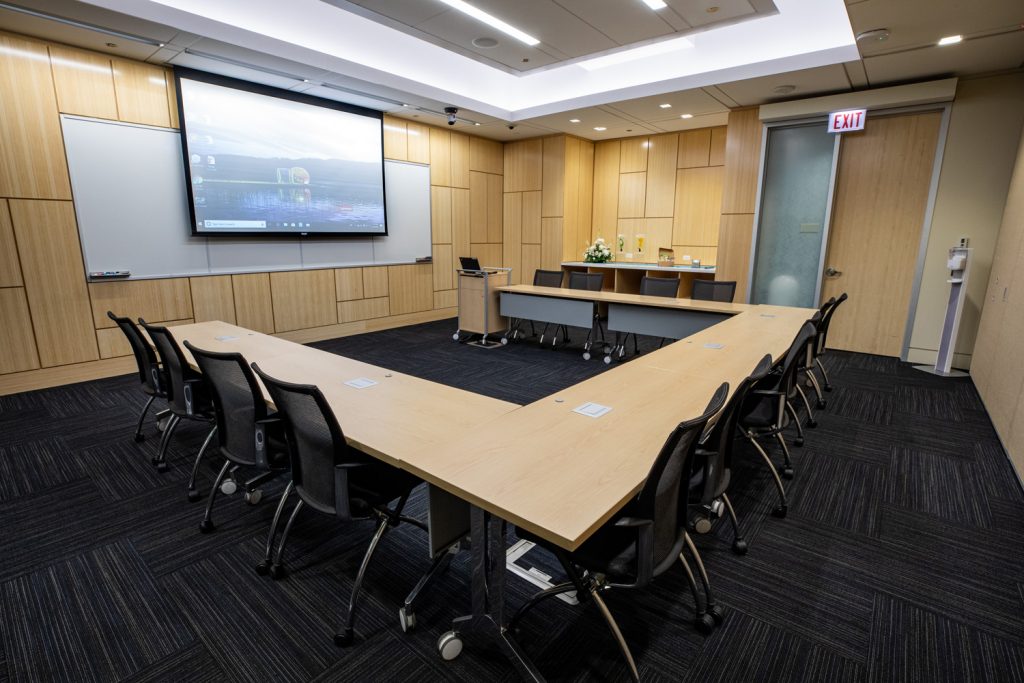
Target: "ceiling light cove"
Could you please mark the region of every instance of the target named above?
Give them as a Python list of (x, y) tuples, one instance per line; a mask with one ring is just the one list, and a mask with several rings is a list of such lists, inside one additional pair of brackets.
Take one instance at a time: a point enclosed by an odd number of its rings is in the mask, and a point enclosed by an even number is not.
[(482, 10), (471, 5), (463, 0), (441, 0), (439, 1), (498, 30), (530, 46), (534, 46), (540, 43), (538, 39)]
[(667, 7), (666, 3), (662, 0), (642, 0), (648, 7), (654, 10), (659, 10)]
[(611, 66), (659, 55), (665, 55), (694, 47), (693, 42), (687, 38), (683, 37), (658, 42), (631, 49), (623, 50), (592, 59), (581, 61), (576, 64), (589, 71), (601, 69)]

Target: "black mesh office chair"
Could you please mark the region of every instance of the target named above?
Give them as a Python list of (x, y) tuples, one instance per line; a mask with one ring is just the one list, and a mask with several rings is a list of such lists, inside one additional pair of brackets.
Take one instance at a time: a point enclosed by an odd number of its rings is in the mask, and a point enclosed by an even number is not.
[[(210, 492), (200, 531), (206, 533), (213, 531), (212, 510), (216, 496), (229, 469), (243, 468), (260, 472), (257, 476), (244, 482), (245, 500), (251, 504), (258, 504), (263, 496), (259, 485), (289, 471), (287, 449), (281, 420), (270, 414), (258, 383), (244, 357), (239, 353), (219, 353), (202, 350), (185, 341), (184, 346), (191, 352), (199, 367), (212, 395), (215, 412), (220, 455), (225, 459)], [(188, 492), (191, 501), (198, 497), (198, 492), (194, 488)], [(194, 468), (191, 479), (197, 476)]]
[[(570, 271), (567, 287), (571, 289), (598, 292), (602, 290), (604, 281), (604, 273), (587, 273), (576, 271)], [(590, 349), (594, 340), (594, 334), (596, 329), (602, 343), (607, 344), (599, 305), (595, 304), (592, 324), (584, 344), (584, 359), (589, 360), (590, 356)], [(562, 326), (567, 343), (568, 341), (568, 332), (565, 326)]]
[[(836, 298), (832, 297), (820, 306), (818, 320), (816, 326), (816, 333), (815, 340), (808, 345), (807, 354), (800, 368), (800, 373), (811, 385), (815, 392), (817, 408), (824, 409), (827, 404), (822, 391), (822, 387), (814, 372), (820, 345), (818, 341), (824, 333), (825, 320), (829, 316), (829, 312), (836, 304)], [(809, 421), (814, 422), (812, 415)]]
[[(149, 397), (139, 416), (134, 436), (135, 441), (140, 442), (145, 439), (142, 429), (148, 411), (157, 398), (167, 400), (167, 384), (166, 377), (159, 363), (156, 353), (152, 347), (143, 337), (137, 326), (130, 318), (117, 316), (109, 310), (106, 316), (116, 323), (129, 342), (137, 365), (142, 391)], [(168, 411), (164, 410), (157, 414), (158, 422)]]
[(826, 392), (832, 391), (832, 386), (829, 381), (827, 373), (821, 359), (826, 354), (827, 348), (827, 336), (832, 318), (840, 305), (848, 299), (848, 295), (844, 291), (835, 301), (834, 305), (824, 314), (820, 323), (814, 349), (814, 361), (822, 375), (823, 387)]
[(167, 471), (166, 452), (175, 431), (183, 419), (213, 425), (196, 456), (192, 475), (187, 488), (190, 500), (198, 500), (198, 494), (191, 493), (195, 490), (195, 473), (216, 433), (215, 415), (210, 395), (200, 374), (190, 368), (180, 348), (167, 327), (150, 325), (140, 318), (139, 322), (149, 335), (155, 346), (168, 381), (168, 406), (172, 414), (163, 434), (158, 452), (152, 461), (160, 472)]
[[(780, 470), (787, 479), (793, 477), (793, 468), (788, 447), (782, 432), (792, 423), (800, 430), (799, 419), (791, 400), (800, 390), (797, 380), (798, 370), (808, 344), (812, 342), (816, 333), (816, 322), (808, 321), (803, 324), (785, 356), (778, 371), (770, 373), (750, 389), (739, 418), (740, 432), (754, 447), (772, 474), (780, 499), (779, 505), (771, 512), (775, 517), (785, 518), (788, 508), (785, 490), (779, 475)], [(762, 437), (775, 437), (783, 452), (784, 464), (777, 468), (758, 440)], [(800, 440), (802, 444), (802, 431), (798, 431)]]
[(691, 471), (698, 441), (709, 419), (722, 408), (728, 393), (728, 384), (722, 383), (701, 416), (678, 424), (666, 439), (638, 495), (576, 550), (569, 552), (520, 528), (516, 534), (547, 548), (556, 555), (569, 580), (538, 593), (520, 607), (511, 620), (508, 628), (513, 629), (528, 611), (547, 598), (574, 590), (581, 601), (591, 599), (596, 603), (613, 634), (636, 680), (638, 674), (632, 655), (614, 619), (600, 596), (600, 591), (610, 588), (642, 588), (674, 565), (677, 560), (683, 565), (696, 605), (696, 625), (706, 634), (723, 618), (707, 583), (703, 600), (683, 551), (686, 547), (700, 564), (699, 553), (687, 534), (685, 520), (688, 490), (683, 476)]
[[(537, 286), (561, 288), (564, 274), (561, 270), (551, 270), (535, 269), (532, 285)], [(512, 323), (510, 331), (506, 338), (517, 339), (520, 335), (520, 330), (523, 319), (515, 319)], [(534, 321), (530, 320), (531, 336), (536, 336)], [(547, 330), (549, 324), (545, 323), (540, 341), (543, 342), (543, 337)]]
[(697, 533), (704, 534), (711, 531), (714, 519), (720, 516), (722, 507), (728, 512), (734, 535), (732, 550), (741, 556), (747, 552), (747, 543), (741, 536), (737, 516), (727, 492), (731, 481), (731, 464), (741, 410), (752, 387), (767, 376), (772, 367), (772, 356), (768, 354), (762, 358), (748, 377), (741, 381), (714, 423), (708, 427), (698, 446), (694, 463), (695, 469), (690, 479), (690, 524)]
[[(269, 571), (273, 579), (284, 576), (282, 560), (290, 531), (298, 514), (305, 506), (343, 521), (377, 520), (376, 531), (364, 556), (353, 586), (344, 625), (333, 639), (338, 646), (351, 644), (358, 598), (366, 571), (377, 546), (388, 529), (405, 520), (425, 530), (425, 524), (401, 515), (409, 494), (421, 481), (414, 476), (357, 451), (349, 446), (340, 426), (321, 391), (316, 386), (288, 383), (269, 376), (253, 363), (252, 368), (263, 382), (284, 423), (292, 471), (292, 488), (299, 499), (285, 526), (273, 565), (258, 567), (258, 571)], [(387, 505), (397, 499), (393, 508)], [(272, 528), (271, 539), (277, 530)]]
[(691, 297), (694, 300), (701, 300), (723, 302), (733, 302), (737, 283), (734, 281), (717, 281), (701, 279), (695, 279), (693, 283)]
[[(659, 277), (651, 277), (644, 275), (641, 279), (639, 294), (647, 296), (656, 296), (666, 298), (677, 298), (679, 289), (680, 281), (678, 277), (667, 278)], [(634, 354), (638, 354), (637, 334), (629, 332), (619, 341), (619, 333), (616, 334), (616, 343), (612, 351), (612, 355), (618, 354), (619, 359), (623, 356), (631, 336), (634, 342)], [(659, 348), (664, 345), (665, 339), (660, 338)]]

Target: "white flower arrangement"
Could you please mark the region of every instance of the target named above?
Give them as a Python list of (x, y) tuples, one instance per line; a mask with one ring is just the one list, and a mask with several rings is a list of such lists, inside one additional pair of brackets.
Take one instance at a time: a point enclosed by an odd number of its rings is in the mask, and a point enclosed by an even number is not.
[(595, 242), (586, 249), (583, 255), (585, 262), (596, 263), (603, 263), (612, 260), (612, 251), (610, 247), (606, 245), (603, 238), (598, 238)]

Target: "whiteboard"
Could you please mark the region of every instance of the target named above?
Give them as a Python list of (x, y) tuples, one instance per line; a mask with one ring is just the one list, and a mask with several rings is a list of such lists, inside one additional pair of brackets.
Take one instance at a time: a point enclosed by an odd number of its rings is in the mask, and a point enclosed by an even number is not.
[(404, 263), (431, 256), (430, 181), (428, 165), (386, 160), (384, 168), (388, 235), (380, 237), (280, 237), (274, 238), (192, 237), (178, 130), (66, 115), (61, 118), (80, 236), (87, 272), (130, 270), (132, 279)]

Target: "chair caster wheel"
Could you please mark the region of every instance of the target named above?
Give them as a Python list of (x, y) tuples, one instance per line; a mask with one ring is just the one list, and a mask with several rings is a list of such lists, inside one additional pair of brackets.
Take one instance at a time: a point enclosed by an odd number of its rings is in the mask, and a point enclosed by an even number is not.
[(265, 576), (269, 573), (270, 569), (270, 563), (265, 560), (258, 564), (255, 568), (256, 573), (261, 576)]
[(272, 564), (269, 569), (269, 576), (275, 581), (283, 579), (286, 575), (286, 571), (283, 565), (279, 564)]
[(459, 341), (460, 336), (458, 332), (456, 334), (455, 332), (452, 336), (453, 341)]
[(715, 626), (714, 618), (709, 613), (704, 613), (695, 620), (695, 625), (698, 631), (703, 635), (707, 636), (714, 630)]
[(819, 400), (817, 403), (817, 408), (820, 409), (825, 409), (828, 403), (824, 400)]
[(500, 341), (503, 346), (508, 345), (509, 341), (508, 337), (502, 337)]
[(157, 471), (162, 474), (167, 472), (169, 468), (168, 464), (165, 462), (159, 462), (156, 466)]
[(815, 428), (818, 426), (818, 422), (815, 420), (808, 420), (806, 424), (807, 428)]
[(187, 494), (187, 498), (189, 502), (196, 502), (200, 500), (202, 496), (199, 491), (194, 488), (189, 488)]
[(794, 475), (794, 471), (792, 467), (786, 466), (781, 469), (781, 476), (785, 479), (789, 480), (793, 479)]
[(804, 438), (802, 437), (797, 437), (794, 441), (794, 445), (798, 447), (802, 447), (804, 444)]
[(334, 635), (334, 644), (339, 647), (349, 646), (353, 641), (353, 632), (351, 628), (346, 628), (345, 630)]
[(707, 614), (711, 616), (716, 627), (724, 622), (724, 611), (721, 606), (716, 604), (707, 608)]
[(135, 442), (141, 442), (145, 441), (146, 438), (144, 434), (136, 434), (134, 437)]
[(610, 364), (612, 359), (610, 355), (606, 355), (603, 360), (606, 365)]
[(415, 629), (416, 625), (416, 616), (415, 612), (409, 611), (408, 612), (404, 606), (399, 609), (399, 620), (401, 628), (404, 633), (408, 633)]
[(773, 509), (771, 514), (775, 517), (781, 519), (786, 518), (787, 514), (787, 506), (783, 505), (777, 507)]
[(748, 550), (748, 546), (745, 540), (741, 539), (735, 539), (732, 545), (732, 551), (736, 554), (741, 556), (746, 554)]
[(583, 353), (582, 356), (585, 361), (589, 361), (591, 357), (591, 355), (589, 351)]
[(228, 479), (223, 481), (220, 487), (221, 493), (225, 495), (233, 495), (237, 491), (238, 487), (237, 483), (233, 479)]
[(451, 661), (455, 659), (460, 655), (463, 648), (463, 643), (458, 634), (454, 631), (448, 631), (439, 638), (437, 645), (441, 657), (446, 661)]
[(213, 531), (215, 527), (212, 521), (208, 519), (204, 519), (199, 525), (199, 529), (201, 533), (207, 534)]
[(256, 489), (246, 493), (244, 497), (246, 503), (253, 506), (257, 505), (261, 502), (263, 494), (262, 489)]

